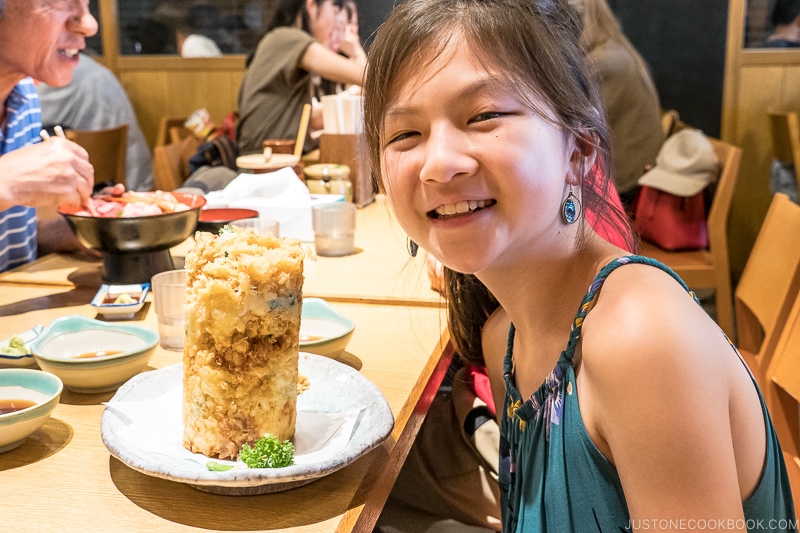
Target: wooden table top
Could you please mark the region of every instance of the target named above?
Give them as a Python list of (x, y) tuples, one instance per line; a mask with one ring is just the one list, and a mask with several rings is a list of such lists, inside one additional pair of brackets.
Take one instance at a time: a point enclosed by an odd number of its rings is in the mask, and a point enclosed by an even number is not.
[[(452, 357), (443, 308), (421, 289), (398, 281), (397, 276), (369, 266), (381, 244), (390, 243), (385, 233), (369, 226), (360, 226), (363, 230), (356, 242), (364, 251), (349, 258), (320, 258), (307, 278), (309, 290), (303, 295), (327, 297), (334, 308), (357, 324), (348, 348), (338, 359), (356, 368), (383, 392), (395, 418), (395, 428), (384, 444), (343, 469), (304, 486), (278, 493), (254, 496), (228, 496), (206, 493), (184, 484), (141, 474), (111, 456), (100, 438), (100, 420), (104, 405), (115, 393), (79, 394), (65, 390), (50, 420), (20, 447), (0, 455), (2, 531), (155, 532), (222, 531), (371, 532)], [(100, 284), (101, 264), (93, 259), (70, 255), (45, 257), (23, 270), (0, 275), (0, 339), (65, 315), (76, 314), (97, 318), (89, 302)], [(147, 369), (156, 369), (180, 362), (183, 354), (158, 347)], [(129, 323), (158, 329), (150, 295), (144, 307)], [(405, 249), (399, 254), (383, 256), (383, 267), (402, 274)], [(326, 288), (332, 276), (344, 276), (338, 288)], [(422, 287), (429, 292), (426, 278)]]
[[(343, 257), (321, 257), (306, 260), (304, 291), (305, 297), (320, 297), (332, 301), (354, 301), (411, 305), (445, 306), (441, 295), (430, 289), (423, 257), (410, 258), (407, 251), (406, 235), (391, 214), (384, 197), (378, 196), (375, 202), (357, 211), (356, 253)], [(86, 285), (95, 286), (102, 282), (102, 260), (84, 253), (78, 254), (54, 254), (46, 256), (12, 271), (0, 274), (0, 282), (31, 284), (46, 284), (76, 286)], [(194, 243), (192, 237), (171, 251), (178, 268), (182, 266), (184, 258)], [(304, 245), (313, 251), (313, 243)]]

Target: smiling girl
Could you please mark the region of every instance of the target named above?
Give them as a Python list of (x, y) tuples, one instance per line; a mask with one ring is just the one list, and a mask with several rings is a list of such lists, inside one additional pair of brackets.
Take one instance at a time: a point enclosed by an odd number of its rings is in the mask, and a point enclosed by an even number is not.
[(567, 0), (408, 0), (394, 10), (371, 46), (365, 85), (365, 125), (372, 167), (383, 183), (393, 209), (408, 236), (445, 265), (451, 331), (460, 355), (487, 368), (501, 421), (501, 507), (504, 531), (628, 531), (641, 528), (680, 529), (687, 519), (712, 522), (740, 532), (763, 518), (793, 528), (794, 510), (780, 448), (758, 387), (727, 338), (674, 273), (655, 261), (630, 254), (599, 236), (583, 216), (587, 210), (626, 236), (624, 214), (607, 200), (609, 144), (604, 114), (579, 45), (580, 26)]

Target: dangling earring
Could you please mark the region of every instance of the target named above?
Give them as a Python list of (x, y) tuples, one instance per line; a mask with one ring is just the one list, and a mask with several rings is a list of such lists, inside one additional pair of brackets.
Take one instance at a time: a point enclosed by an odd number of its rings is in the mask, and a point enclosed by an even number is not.
[(416, 257), (418, 252), (419, 246), (419, 245), (409, 238), (407, 238), (407, 250), (410, 256), (412, 257)]
[(581, 206), (580, 202), (577, 197), (573, 194), (571, 184), (570, 189), (567, 197), (562, 204), (561, 215), (563, 222), (569, 225), (573, 224), (578, 218), (580, 212)]

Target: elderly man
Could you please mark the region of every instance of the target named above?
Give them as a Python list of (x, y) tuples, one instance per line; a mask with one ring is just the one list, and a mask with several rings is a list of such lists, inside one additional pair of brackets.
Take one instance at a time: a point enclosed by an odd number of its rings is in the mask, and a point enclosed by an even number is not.
[[(69, 83), (78, 60), (78, 52), (85, 47), (85, 38), (96, 34), (97, 22), (88, 11), (88, 0), (0, 0), (0, 134), (0, 272), (36, 259), (38, 244), (40, 249), (50, 251), (76, 244), (64, 221), (52, 215), (59, 203), (85, 204), (93, 191), (94, 171), (83, 148), (63, 138), (54, 138), (40, 143), (41, 113), (33, 79), (41, 80), (50, 85), (59, 86)], [(37, 238), (37, 208), (41, 210), (40, 216), (50, 214), (47, 226), (39, 225)]]

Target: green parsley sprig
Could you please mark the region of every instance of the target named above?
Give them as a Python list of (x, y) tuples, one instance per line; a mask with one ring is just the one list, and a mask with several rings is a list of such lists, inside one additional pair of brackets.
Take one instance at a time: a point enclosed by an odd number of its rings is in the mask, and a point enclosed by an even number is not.
[(288, 439), (282, 442), (276, 437), (271, 434), (265, 434), (262, 438), (255, 442), (252, 447), (245, 442), (240, 452), (239, 459), (251, 468), (278, 468), (290, 466), (294, 464), (294, 446)]

